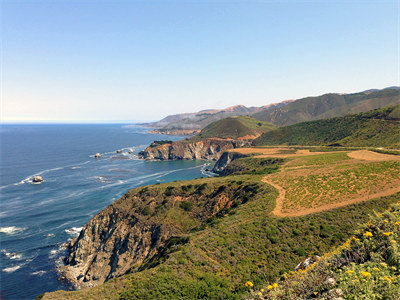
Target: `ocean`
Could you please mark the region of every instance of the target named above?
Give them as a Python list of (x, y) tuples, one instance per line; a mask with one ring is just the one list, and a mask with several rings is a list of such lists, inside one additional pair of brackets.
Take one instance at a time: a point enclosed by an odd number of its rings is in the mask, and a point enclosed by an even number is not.
[[(1, 299), (33, 299), (41, 293), (63, 289), (68, 291), (72, 287), (66, 282), (60, 281), (57, 271), (57, 265), (62, 263), (62, 257), (67, 254), (63, 244), (72, 238), (78, 236), (81, 229), (94, 215), (133, 188), (144, 185), (210, 176), (205, 170), (210, 162), (200, 161), (151, 162), (137, 159), (137, 154), (154, 140), (179, 140), (184, 138), (179, 136), (166, 136), (148, 133), (148, 129), (137, 125), (119, 124), (102, 124), (80, 125), (76, 124), (16, 125), (1, 125), (0, 132), (1, 153), (0, 158), (0, 261)], [(36, 175), (43, 176), (44, 182), (35, 185), (31, 179)], [(93, 155), (98, 152), (102, 155), (102, 159), (95, 159)], [(133, 149), (133, 153), (129, 153), (128, 149)], [(122, 149), (122, 153), (115, 152)]]

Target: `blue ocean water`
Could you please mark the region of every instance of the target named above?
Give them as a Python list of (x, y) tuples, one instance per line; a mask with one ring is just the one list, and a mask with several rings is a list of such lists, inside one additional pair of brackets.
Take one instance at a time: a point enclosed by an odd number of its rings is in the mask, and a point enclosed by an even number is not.
[[(1, 299), (33, 299), (39, 294), (44, 292), (72, 288), (67, 282), (59, 281), (57, 267), (65, 253), (64, 243), (69, 239), (78, 235), (81, 227), (97, 213), (132, 188), (149, 184), (208, 176), (204, 170), (208, 163), (197, 161), (149, 162), (138, 159), (136, 154), (154, 140), (166, 139), (165, 136), (148, 133), (148, 129), (139, 126), (115, 124), (99, 125), (55, 125), (2, 125), (0, 129), (1, 154), (0, 169), (0, 261)], [(31, 181), (34, 175), (41, 175), (45, 182), (36, 185)], [(92, 155), (98, 152), (102, 154), (102, 159), (95, 159)], [(176, 136), (167, 136), (172, 140), (178, 140), (183, 138)], [(133, 148), (133, 154), (128, 153), (129, 148)], [(119, 149), (123, 149), (123, 153), (115, 153)]]

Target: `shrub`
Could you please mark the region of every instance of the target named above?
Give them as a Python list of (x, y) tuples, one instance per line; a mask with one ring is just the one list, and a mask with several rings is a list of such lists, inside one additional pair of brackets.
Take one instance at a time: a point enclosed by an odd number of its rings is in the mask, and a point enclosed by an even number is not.
[(193, 204), (192, 202), (184, 201), (182, 201), (179, 205), (179, 207), (186, 211), (191, 211)]

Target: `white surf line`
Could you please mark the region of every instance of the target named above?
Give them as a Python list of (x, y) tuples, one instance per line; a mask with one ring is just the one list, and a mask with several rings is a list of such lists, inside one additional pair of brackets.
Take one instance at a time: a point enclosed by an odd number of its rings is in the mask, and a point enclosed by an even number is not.
[(40, 176), (47, 173), (55, 171), (73, 167), (85, 165), (91, 162), (92, 161), (85, 161), (85, 162), (67, 165), (65, 166), (57, 167), (49, 169), (46, 169), (29, 176), (19, 182), (10, 184), (3, 186), (0, 187), (0, 189), (2, 189), (13, 186), (16, 186), (27, 183), (33, 183), (32, 180), (35, 176)]

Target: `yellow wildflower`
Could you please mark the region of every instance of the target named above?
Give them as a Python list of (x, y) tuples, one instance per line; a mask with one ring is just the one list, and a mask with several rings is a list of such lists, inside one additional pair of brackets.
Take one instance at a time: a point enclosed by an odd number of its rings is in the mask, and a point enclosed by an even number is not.
[(257, 293), (260, 295), (258, 296), (262, 296), (262, 292)]
[(386, 281), (391, 282), (391, 278), (390, 278), (387, 276), (386, 276), (382, 279)]
[(375, 267), (372, 269), (375, 271), (379, 271), (379, 268)]
[(371, 273), (364, 271), (360, 271), (360, 274), (364, 276), (365, 277), (371, 277)]
[(277, 285), (279, 284), (275, 283), (273, 284), (273, 288), (275, 288), (279, 286)]
[(391, 232), (384, 232), (383, 234), (386, 236), (389, 236), (393, 233)]
[(264, 289), (259, 290), (262, 292), (264, 292)]
[(355, 272), (351, 270), (347, 270), (346, 273), (349, 274), (353, 274)]
[(253, 287), (253, 283), (249, 281), (245, 283), (245, 286), (248, 287)]
[(396, 222), (395, 223), (396, 226), (400, 226), (400, 222), (398, 221)]
[(272, 285), (268, 285), (267, 288), (269, 290), (273, 289), (273, 286)]
[(397, 244), (396, 240), (391, 240), (391, 243), (395, 244), (396, 242)]
[(384, 223), (388, 223), (388, 219), (387, 221), (385, 218)]
[(373, 235), (371, 232), (367, 231), (364, 233), (364, 236), (368, 237), (372, 237)]

